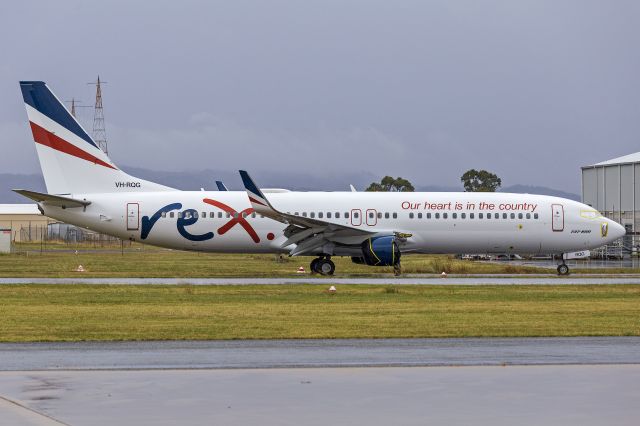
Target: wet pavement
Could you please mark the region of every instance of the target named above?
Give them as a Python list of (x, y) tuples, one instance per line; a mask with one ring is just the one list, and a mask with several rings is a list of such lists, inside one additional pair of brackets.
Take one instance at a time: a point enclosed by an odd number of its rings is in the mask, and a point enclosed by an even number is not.
[[(476, 425), (618, 425), (637, 425), (640, 417), (640, 365), (555, 365), (551, 366), (368, 368), (192, 370), (0, 372), (0, 395), (7, 399), (20, 402), (24, 412), (5, 417), (6, 412), (0, 403), (0, 424), (6, 419), (15, 420), (17, 414), (26, 414), (13, 425), (56, 424), (53, 419), (71, 425), (312, 425)], [(33, 418), (33, 412), (41, 414), (39, 418)]]
[(19, 343), (0, 343), (0, 370), (111, 369), (203, 369), (374, 366), (521, 365), (578, 364), (621, 364), (640, 363), (640, 337), (572, 337), (568, 338), (473, 338), (451, 339), (356, 339), (191, 341)]
[(343, 278), (330, 277), (320, 278), (303, 277), (297, 278), (151, 278), (6, 278), (0, 278), (0, 285), (15, 284), (76, 284), (99, 285), (109, 284), (128, 285), (275, 285), (300, 284), (336, 285), (355, 284), (406, 285), (559, 285), (563, 284), (580, 285), (621, 284), (640, 284), (640, 276), (635, 275), (631, 276), (618, 275), (614, 276), (596, 276), (574, 275), (567, 277), (559, 277), (555, 275), (521, 275), (517, 276), (449, 276), (445, 278), (439, 277), (365, 277)]

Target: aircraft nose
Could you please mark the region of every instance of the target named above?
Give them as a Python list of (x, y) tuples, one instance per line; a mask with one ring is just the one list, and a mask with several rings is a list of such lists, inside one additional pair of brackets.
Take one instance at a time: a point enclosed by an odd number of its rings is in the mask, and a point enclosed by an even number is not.
[(625, 227), (614, 221), (610, 220), (608, 220), (609, 224), (610, 231), (609, 231), (612, 238), (612, 240), (616, 240), (622, 237), (626, 234), (626, 231)]

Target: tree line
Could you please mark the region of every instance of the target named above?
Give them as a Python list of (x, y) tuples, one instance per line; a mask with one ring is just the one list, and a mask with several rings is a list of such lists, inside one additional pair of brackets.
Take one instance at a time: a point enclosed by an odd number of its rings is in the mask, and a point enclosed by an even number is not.
[[(463, 174), (460, 179), (466, 192), (495, 192), (501, 185), (501, 179), (494, 173), (484, 170), (480, 170), (470, 169)], [(415, 188), (408, 180), (401, 177), (394, 178), (390, 176), (385, 176), (378, 182), (374, 182), (370, 184), (366, 191), (371, 192), (414, 192)]]

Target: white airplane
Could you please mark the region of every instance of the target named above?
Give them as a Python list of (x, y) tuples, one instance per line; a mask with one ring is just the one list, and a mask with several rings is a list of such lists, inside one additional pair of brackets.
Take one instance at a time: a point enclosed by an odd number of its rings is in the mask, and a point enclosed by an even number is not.
[[(350, 256), (354, 262), (374, 266), (392, 266), (399, 274), (401, 255), (415, 253), (551, 253), (560, 254), (599, 247), (623, 236), (626, 230), (589, 206), (575, 201), (551, 196), (501, 193), (339, 192), (296, 192), (285, 190), (261, 190), (246, 171), (239, 171), (247, 191), (183, 191), (133, 177), (118, 168), (71, 115), (43, 81), (24, 81), (20, 84), (48, 194), (19, 189), (15, 191), (37, 202), (42, 214), (58, 220), (124, 239), (175, 249), (211, 252), (258, 253), (287, 253), (292, 256), (314, 256), (310, 270), (322, 274), (333, 274), (335, 269), (331, 256)], [(557, 273), (566, 274), (570, 271), (563, 259)]]

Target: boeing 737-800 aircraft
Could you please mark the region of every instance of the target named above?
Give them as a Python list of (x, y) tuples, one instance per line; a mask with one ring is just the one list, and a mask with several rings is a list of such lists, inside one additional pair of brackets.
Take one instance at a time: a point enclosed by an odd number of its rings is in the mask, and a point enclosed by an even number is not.
[[(310, 270), (323, 274), (333, 274), (335, 267), (331, 256), (350, 256), (354, 262), (374, 266), (393, 266), (399, 274), (401, 255), (413, 253), (566, 253), (599, 247), (623, 236), (625, 231), (622, 226), (604, 217), (590, 206), (567, 199), (540, 195), (497, 193), (302, 192), (260, 189), (246, 171), (239, 171), (247, 191), (183, 191), (133, 177), (122, 171), (113, 163), (44, 83), (39, 81), (23, 81), (20, 85), (47, 190), (47, 194), (24, 190), (15, 191), (37, 202), (41, 212), (51, 218), (121, 238), (174, 249), (214, 252), (257, 253), (286, 253), (292, 256), (314, 256)], [(569, 272), (564, 260), (557, 270), (561, 275)]]

